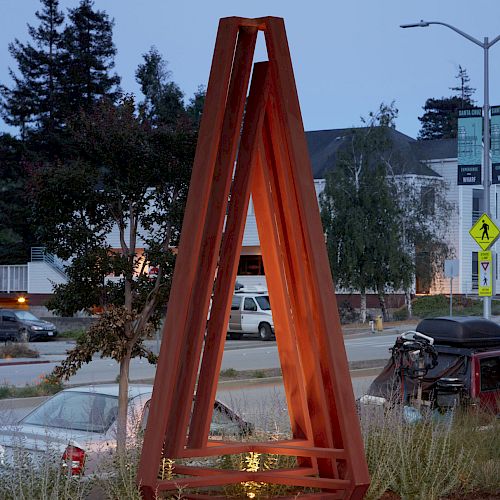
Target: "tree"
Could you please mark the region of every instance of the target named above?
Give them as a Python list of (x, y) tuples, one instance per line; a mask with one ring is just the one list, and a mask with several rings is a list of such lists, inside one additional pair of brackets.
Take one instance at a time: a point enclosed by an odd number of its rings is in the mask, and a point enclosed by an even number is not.
[(154, 45), (147, 54), (143, 54), (144, 63), (140, 64), (136, 72), (136, 80), (140, 84), (142, 93), (145, 97), (139, 108), (142, 118), (149, 121), (154, 126), (162, 126), (175, 127), (181, 119), (186, 117), (186, 112), (183, 101), (184, 95), (176, 83), (170, 80), (171, 73), (167, 68), (168, 63), (163, 58)]
[(334, 170), (327, 174), (325, 189), (320, 198), (321, 212), (327, 240), (327, 245), (334, 278), (338, 287), (359, 291), (361, 296), (361, 320), (366, 322), (366, 293), (370, 290), (376, 291), (381, 299), (381, 306), (385, 307), (383, 296), (387, 287), (396, 287), (399, 276), (393, 272), (396, 256), (400, 255), (400, 229), (397, 206), (394, 202), (392, 184), (388, 178), (385, 165), (380, 154), (388, 148), (387, 127), (394, 124), (396, 113), (392, 103), (389, 107), (382, 105), (377, 113), (371, 113), (366, 121), (368, 127), (352, 130), (345, 142), (344, 148), (339, 152)]
[(61, 74), (61, 31), (64, 18), (58, 7), (58, 0), (41, 0), (42, 9), (35, 14), (40, 23), (38, 27), (28, 25), (28, 32), (33, 42), (24, 44), (17, 39), (9, 45), (9, 52), (16, 62), (18, 67), (18, 76), (11, 68), (9, 71), (14, 84), (12, 88), (2, 85), (0, 91), (2, 98), (2, 115), (7, 123), (14, 126), (20, 127), (22, 137), (26, 136), (27, 131), (31, 128), (45, 129), (51, 131), (60, 125), (62, 111), (61, 106), (62, 89), (60, 84)]
[(194, 127), (198, 129), (200, 124), (204, 106), (206, 94), (206, 90), (204, 86), (200, 85), (194, 95), (190, 100), (186, 108), (187, 115), (188, 115), (192, 122)]
[[(71, 125), (70, 129), (76, 153), (72, 161), (44, 166), (36, 172), (31, 187), (39, 235), (50, 251), (71, 262), (67, 267), (68, 283), (56, 286), (54, 297), (48, 306), (57, 312), (67, 315), (82, 310), (100, 312), (99, 319), (54, 372), (60, 378), (68, 378), (84, 363), (88, 363), (96, 353), (113, 358), (120, 364), (118, 430), (118, 444), (120, 449), (125, 445), (129, 363), (133, 356), (144, 356), (153, 361), (154, 357), (143, 345), (142, 340), (158, 326), (169, 292), (175, 257), (172, 248), (177, 244), (194, 152), (195, 136), (190, 130), (162, 128), (151, 129), (137, 118), (133, 99), (127, 96), (117, 106), (108, 101), (101, 102), (89, 113), (82, 113)], [(112, 248), (108, 239), (114, 227), (119, 238), (119, 248)], [(58, 204), (51, 202), (57, 196)]]
[(458, 125), (458, 110), (475, 105), (472, 96), (475, 90), (469, 86), (469, 78), (465, 69), (459, 66), (459, 72), (456, 77), (459, 81), (459, 86), (450, 89), (459, 93), (450, 97), (434, 98), (428, 98), (423, 108), (425, 112), (419, 119), (421, 123), (421, 128), (418, 138), (420, 140), (426, 140), (456, 138)]
[[(400, 211), (400, 217), (402, 244), (405, 254), (411, 256), (414, 264), (411, 268), (411, 273), (401, 277), (401, 287), (405, 292), (405, 300), (410, 318), (412, 314), (411, 303), (411, 290), (414, 283), (422, 290), (428, 290), (437, 276), (441, 275), (445, 259), (450, 258), (453, 253), (446, 241), (446, 235), (450, 218), (450, 214), (455, 208), (446, 198), (446, 187), (442, 179), (438, 177), (432, 180), (428, 180), (424, 183), (418, 183), (404, 175), (405, 171), (405, 158), (393, 158), (388, 164), (388, 172), (395, 177), (400, 177), (395, 182), (395, 194), (397, 198)], [(399, 175), (394, 176), (394, 170), (399, 171)]]
[(432, 280), (450, 253), (448, 246), (444, 241), (449, 213), (453, 208), (446, 200), (444, 193), (445, 189), (441, 179), (418, 181), (410, 168), (414, 160), (395, 146), (389, 135), (390, 128), (394, 128), (397, 111), (393, 103), (386, 105), (382, 104), (376, 113), (370, 113), (368, 119), (362, 121), (367, 127), (352, 130), (338, 156), (335, 168), (327, 175), (325, 189), (320, 198), (321, 211), (334, 278), (339, 287), (359, 291), (361, 295), (361, 317), (364, 322), (366, 315), (366, 292), (370, 290), (378, 294), (382, 312), (386, 315), (385, 295), (388, 290), (404, 290), (408, 308), (411, 315), (411, 291), (416, 279)]
[(459, 71), (455, 78), (459, 81), (459, 85), (455, 87), (451, 87), (450, 90), (455, 91), (457, 96), (461, 99), (463, 104), (469, 103), (474, 104), (472, 97), (476, 89), (469, 86), (470, 78), (467, 73), (466, 69), (459, 65)]
[(11, 264), (15, 262), (23, 263), (28, 260), (30, 247), (33, 242), (33, 234), (29, 225), (30, 205), (26, 199), (25, 184), (28, 173), (26, 166), (23, 160), (23, 145), (21, 141), (5, 133), (0, 135), (0, 264)]
[(64, 67), (63, 84), (66, 98), (65, 105), (68, 112), (77, 113), (82, 110), (89, 112), (98, 100), (105, 98), (113, 100), (118, 99), (120, 78), (117, 74), (110, 74), (113, 68), (116, 51), (112, 38), (113, 22), (104, 11), (94, 10), (94, 4), (92, 0), (81, 0), (77, 7), (69, 10), (68, 16), (69, 22), (64, 31), (62, 39), (62, 56)]
[(428, 178), (424, 181), (416, 179), (412, 165), (416, 160), (390, 145), (387, 149), (379, 152), (381, 161), (385, 164), (387, 176), (391, 183), (394, 200), (397, 200), (400, 243), (402, 257), (400, 261), (396, 262), (392, 269), (394, 286), (405, 291), (405, 300), (410, 318), (412, 314), (411, 294), (414, 285), (418, 285), (422, 289), (429, 289), (437, 276), (439, 276), (444, 266), (444, 260), (452, 255), (452, 251), (446, 241), (446, 235), (451, 212), (455, 209), (454, 205), (447, 200), (446, 193), (447, 188), (443, 180), (439, 176)]

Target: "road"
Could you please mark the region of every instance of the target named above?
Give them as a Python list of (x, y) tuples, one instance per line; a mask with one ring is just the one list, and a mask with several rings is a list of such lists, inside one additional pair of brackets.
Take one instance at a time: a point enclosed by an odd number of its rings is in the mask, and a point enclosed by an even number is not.
[[(263, 342), (259, 340), (251, 340), (235, 341), (227, 340), (222, 363), (222, 370), (232, 368), (238, 370), (255, 370), (280, 367), (277, 348), (276, 342)], [(43, 354), (42, 359), (50, 362), (42, 364), (7, 366), (0, 366), (0, 384), (6, 384), (18, 386), (36, 383), (46, 374), (51, 372), (58, 362), (62, 360), (67, 349), (73, 347), (75, 343), (65, 342), (32, 343), (31, 345)], [(358, 361), (388, 358), (388, 348), (393, 345), (396, 335), (373, 335), (375, 336), (346, 338), (345, 343), (347, 354), (349, 361)], [(118, 364), (110, 359), (102, 359), (97, 355), (91, 363), (83, 366), (69, 382), (73, 384), (89, 384), (103, 382), (114, 382), (119, 374)], [(131, 361), (130, 380), (152, 379), (155, 374), (155, 367), (142, 359), (135, 359)], [(150, 348), (155, 349), (157, 343), (150, 341)]]
[[(287, 432), (290, 428), (283, 385), (280, 381), (264, 382), (260, 383), (228, 387), (223, 385), (219, 386), (217, 393), (217, 398), (235, 411), (246, 420), (255, 424), (258, 428), (273, 432)], [(39, 397), (19, 402), (24, 406), (19, 408), (12, 408), (6, 400), (1, 402), (0, 419), (0, 433), (2, 426), (14, 425), (40, 403)], [(374, 377), (374, 375), (358, 377), (352, 379), (354, 394), (356, 398), (364, 394)], [(17, 400), (14, 406), (20, 404)]]

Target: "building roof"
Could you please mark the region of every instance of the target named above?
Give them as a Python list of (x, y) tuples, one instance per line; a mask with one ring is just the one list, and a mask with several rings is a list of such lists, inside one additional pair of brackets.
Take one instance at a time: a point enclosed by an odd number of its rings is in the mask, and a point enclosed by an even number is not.
[[(305, 132), (308, 145), (314, 178), (324, 178), (327, 172), (335, 168), (336, 161), (339, 150), (347, 145), (347, 141), (354, 128), (348, 128), (344, 129), (336, 129)], [(412, 138), (394, 129), (390, 128), (388, 130), (390, 140), (392, 144), (392, 153), (397, 153), (400, 157), (404, 158), (404, 162), (398, 165), (405, 164), (395, 173), (440, 177), (437, 173), (421, 161), (429, 158), (423, 157), (430, 152), (428, 145), (428, 149), (416, 147), (419, 142)], [(439, 142), (437, 141), (421, 141), (426, 143)]]
[(429, 140), (415, 141), (412, 146), (418, 159), (423, 161), (427, 160), (431, 160), (453, 158), (457, 158), (458, 147), (456, 138), (452, 139), (443, 139)]

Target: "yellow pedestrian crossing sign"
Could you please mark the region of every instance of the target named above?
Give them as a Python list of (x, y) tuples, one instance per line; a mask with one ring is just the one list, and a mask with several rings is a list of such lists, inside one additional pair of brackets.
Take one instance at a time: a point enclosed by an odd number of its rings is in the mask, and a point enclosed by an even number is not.
[(500, 230), (494, 223), (488, 215), (484, 213), (476, 222), (472, 227), (469, 232), (472, 237), (485, 252), (496, 240), (500, 234)]

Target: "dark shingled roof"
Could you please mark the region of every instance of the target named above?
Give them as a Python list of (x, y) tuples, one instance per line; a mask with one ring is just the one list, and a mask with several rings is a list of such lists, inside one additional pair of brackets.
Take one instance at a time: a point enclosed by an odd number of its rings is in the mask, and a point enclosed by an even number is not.
[(457, 158), (458, 147), (456, 138), (452, 139), (441, 139), (417, 141), (411, 145), (418, 159), (423, 160), (443, 159), (452, 158)]
[[(347, 128), (345, 129), (338, 129), (314, 131), (306, 132), (306, 136), (313, 173), (314, 178), (324, 178), (327, 171), (334, 169), (338, 151), (347, 144), (347, 140), (353, 129)], [(419, 144), (416, 140), (394, 129), (389, 128), (388, 133), (393, 146), (393, 150), (405, 159), (405, 169), (403, 173), (439, 177), (437, 173), (420, 161), (431, 157), (424, 157), (425, 151), (414, 146)], [(437, 141), (422, 141), (432, 143)]]

